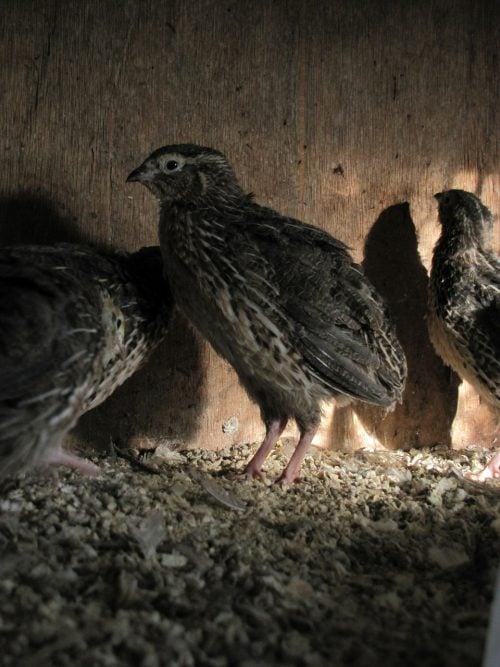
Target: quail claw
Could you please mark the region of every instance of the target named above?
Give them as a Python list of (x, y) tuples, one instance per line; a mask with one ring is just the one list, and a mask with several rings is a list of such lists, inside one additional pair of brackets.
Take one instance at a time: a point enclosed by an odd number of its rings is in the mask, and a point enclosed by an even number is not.
[(279, 477), (275, 480), (274, 484), (283, 486), (284, 485), (289, 485), (302, 482), (302, 477), (295, 473), (289, 473), (286, 468), (285, 468)]
[(469, 479), (474, 481), (483, 482), (490, 479), (500, 479), (500, 452), (499, 450), (488, 463), (485, 468), (480, 471), (476, 473), (464, 473), (464, 476)]
[(64, 466), (76, 470), (85, 476), (94, 476), (100, 474), (100, 468), (91, 462), (65, 451), (61, 449), (57, 449), (50, 454), (48, 461), (49, 465), (60, 466)]

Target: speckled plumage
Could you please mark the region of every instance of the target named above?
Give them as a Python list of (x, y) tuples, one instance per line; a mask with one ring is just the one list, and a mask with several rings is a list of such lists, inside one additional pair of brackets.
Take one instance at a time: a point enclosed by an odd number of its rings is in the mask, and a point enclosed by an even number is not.
[[(498, 418), (500, 414), (500, 261), (490, 249), (490, 238), (494, 220), (490, 212), (474, 194), (461, 190), (450, 190), (436, 195), (439, 205), (439, 218), (442, 230), (434, 251), (429, 286), (428, 326), (431, 339), (436, 350), (446, 363), (463, 378), (473, 385)], [(497, 466), (500, 475), (500, 458)]]
[(87, 247), (69, 244), (51, 246), (21, 246), (0, 248), (0, 479), (25, 468), (47, 462), (64, 463), (85, 469), (85, 463), (61, 449), (65, 436), (83, 413), (101, 403), (138, 368), (166, 332), (172, 305), (168, 287), (163, 278), (161, 255), (158, 247), (144, 248), (133, 254), (122, 252), (98, 252)]
[(301, 440), (283, 476), (284, 482), (296, 479), (301, 461), (319, 423), (322, 401), (330, 398), (357, 399), (389, 408), (401, 396), (406, 374), (405, 359), (381, 298), (348, 253), (346, 246), (322, 230), (258, 205), (240, 187), (232, 169), (222, 154), (212, 149), (183, 144), (158, 149), (128, 178), (145, 184), (160, 201), (160, 242), (166, 273), (177, 304), (217, 351), (233, 366), (250, 397), (259, 405), (268, 432), (260, 450), (246, 469), (247, 473), (258, 476), (263, 461), (290, 418), (295, 418), (301, 433)]

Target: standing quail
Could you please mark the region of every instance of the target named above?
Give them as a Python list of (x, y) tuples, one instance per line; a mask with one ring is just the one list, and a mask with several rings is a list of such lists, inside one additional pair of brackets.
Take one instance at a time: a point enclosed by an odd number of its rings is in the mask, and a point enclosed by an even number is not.
[(84, 246), (59, 244), (54, 246), (21, 246), (0, 248), (0, 479), (26, 468), (46, 463), (64, 464), (90, 473), (96, 467), (63, 450), (63, 439), (82, 414), (102, 402), (137, 369), (165, 334), (172, 308), (171, 298), (162, 274), (162, 262), (159, 247), (144, 248), (133, 254), (121, 252), (98, 252)]
[(213, 149), (188, 144), (168, 146), (157, 150), (126, 179), (141, 182), (160, 200), (160, 242), (166, 274), (179, 307), (222, 357), (233, 366), (249, 396), (259, 405), (266, 432), (265, 440), (242, 474), (261, 478), (262, 464), (290, 418), (294, 418), (300, 430), (300, 440), (279, 481), (290, 483), (297, 479), (302, 460), (319, 426), (322, 401), (332, 397), (348, 399), (354, 398), (388, 408), (401, 397), (406, 374), (406, 361), (381, 298), (348, 253), (346, 246), (322, 230), (253, 203), (252, 196), (244, 193), (224, 155)]
[[(489, 248), (493, 219), (490, 212), (474, 194), (461, 190), (450, 190), (434, 195), (439, 203), (439, 219), (442, 228), (440, 237), (435, 247), (429, 284), (428, 326), (431, 340), (437, 352), (456, 373), (470, 383), (493, 411), (497, 419), (500, 415), (500, 262)], [(477, 477), (481, 479), (500, 476), (500, 451)]]

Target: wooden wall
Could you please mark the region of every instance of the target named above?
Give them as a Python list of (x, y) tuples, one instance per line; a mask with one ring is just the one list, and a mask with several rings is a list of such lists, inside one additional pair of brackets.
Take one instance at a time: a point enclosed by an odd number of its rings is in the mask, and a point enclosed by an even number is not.
[[(411, 370), (403, 404), (385, 419), (374, 408), (348, 408), (326, 415), (321, 441), (336, 448), (383, 444), (393, 448), (449, 442), (452, 425), (456, 445), (487, 436), (486, 418), (474, 394), (465, 392), (457, 404), (457, 379), (441, 365), (430, 347), (424, 321), (427, 272), (438, 229), (434, 192), (454, 186), (476, 191), (494, 211), (500, 211), (499, 156), (498, 12), (496, 0), (355, 0), (164, 0), (31, 0), (2, 0), (0, 7), (0, 89), (1, 101), (0, 242), (97, 241), (130, 249), (157, 242), (157, 209), (147, 192), (124, 178), (154, 147), (187, 140), (214, 146), (228, 154), (245, 188), (256, 192), (259, 201), (327, 229), (352, 247), (356, 259), (364, 260), (367, 272), (392, 305)], [(163, 439), (210, 447), (255, 439), (262, 431), (257, 412), (239, 388), (233, 372), (177, 316), (170, 337), (152, 361), (107, 402), (82, 420), (78, 437), (92, 443), (105, 442), (111, 433), (142, 444)]]

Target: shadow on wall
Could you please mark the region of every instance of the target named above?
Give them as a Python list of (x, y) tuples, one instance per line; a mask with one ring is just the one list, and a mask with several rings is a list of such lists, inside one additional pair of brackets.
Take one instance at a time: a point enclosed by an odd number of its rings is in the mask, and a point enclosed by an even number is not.
[(363, 264), (366, 274), (386, 300), (397, 327), (397, 333), (406, 355), (408, 366), (408, 377), (402, 403), (397, 405), (394, 411), (387, 413), (379, 408), (361, 403), (336, 410), (332, 426), (332, 442), (338, 442), (348, 433), (353, 421), (353, 411), (358, 418), (369, 436), (373, 436), (390, 449), (430, 446), (436, 444), (451, 446), (451, 427), (456, 412), (459, 380), (455, 374), (446, 368), (434, 351), (428, 335), (426, 321), (427, 286), (428, 280), (427, 273), (419, 257), (416, 231), (407, 202), (387, 207), (380, 215), (370, 230), (365, 243), (365, 258)]
[[(166, 340), (153, 353), (148, 362), (104, 403), (82, 417), (71, 437), (71, 441), (78, 446), (90, 446), (102, 449), (108, 446), (110, 437), (116, 437), (126, 444), (133, 440), (140, 445), (147, 445), (150, 437), (155, 444), (164, 439), (176, 442), (192, 439), (198, 430), (202, 408), (202, 390), (203, 378), (200, 343), (188, 325), (180, 316), (174, 315)], [(62, 242), (94, 244), (76, 227), (77, 218), (60, 211), (61, 207), (41, 192), (21, 191), (8, 196), (0, 197), (0, 245), (34, 244), (38, 245)]]
[(34, 244), (36, 245), (63, 242), (85, 243), (86, 239), (76, 227), (77, 218), (60, 212), (60, 208), (41, 191), (18, 191), (18, 192), (0, 197), (0, 245)]

